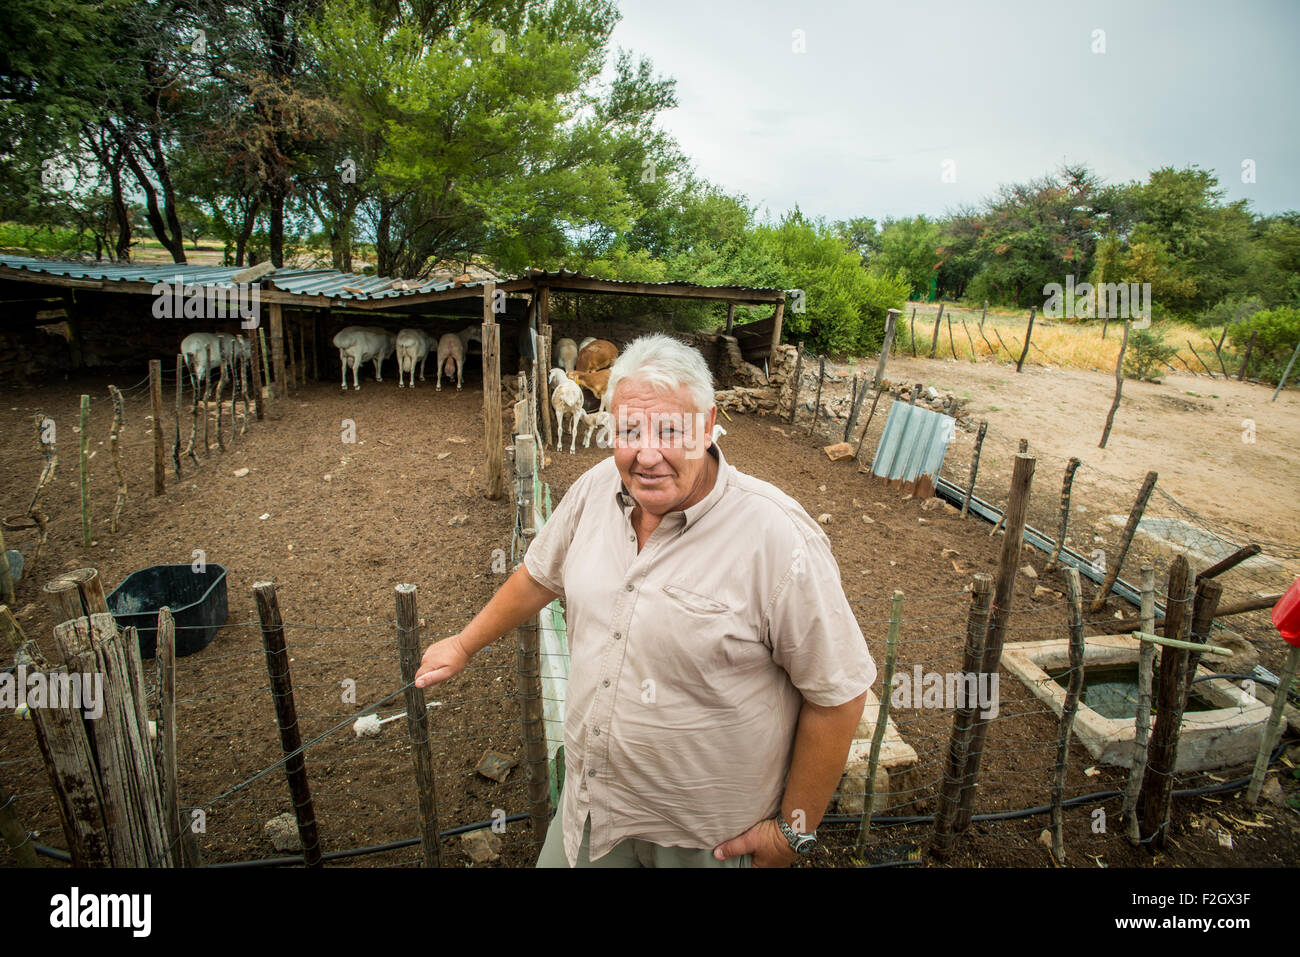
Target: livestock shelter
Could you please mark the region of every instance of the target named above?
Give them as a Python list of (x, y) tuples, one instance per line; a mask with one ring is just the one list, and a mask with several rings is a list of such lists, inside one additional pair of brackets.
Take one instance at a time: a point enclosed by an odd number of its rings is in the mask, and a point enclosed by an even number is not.
[[(397, 330), (416, 321), (435, 337), (463, 329), (467, 322), (483, 325), (482, 373), (490, 498), (499, 498), (504, 489), (500, 400), (501, 368), (531, 367), (534, 348), (549, 357), (551, 293), (697, 300), (728, 303), (726, 337), (731, 337), (735, 306), (774, 306), (773, 316), (762, 322), (766, 349), (747, 342), (743, 361), (761, 361), (780, 342), (785, 290), (672, 282), (647, 283), (604, 279), (569, 271), (527, 270), (523, 276), (499, 278), (450, 277), (407, 280), (322, 269), (276, 268), (267, 263), (249, 267), (228, 267), (64, 261), (0, 255), (0, 371), (10, 382), (24, 382), (58, 373), (141, 366), (146, 358), (177, 356), (183, 335), (197, 331), (247, 333), (255, 341), (263, 335), (272, 396), (280, 396), (297, 377), (320, 379), (322, 366), (332, 358), (331, 337), (345, 325), (362, 324)], [(734, 348), (724, 357), (716, 348), (704, 350), (712, 368), (725, 382), (728, 364), (742, 361)]]

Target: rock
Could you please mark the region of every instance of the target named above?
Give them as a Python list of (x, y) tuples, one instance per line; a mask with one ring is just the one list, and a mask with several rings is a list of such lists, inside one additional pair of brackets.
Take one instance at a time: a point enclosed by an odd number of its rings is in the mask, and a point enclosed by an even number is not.
[(1030, 579), (1037, 579), (1038, 575), (1032, 565), (1028, 564), (1022, 566), (1020, 570), (1021, 574)]
[(460, 527), (464, 525), (468, 518), (468, 514), (461, 514), (452, 517), (447, 524), (452, 527)]
[(949, 558), (960, 554), (959, 551), (953, 548), (943, 548), (941, 551), (941, 557)]
[(1218, 833), (1218, 842), (1221, 847), (1231, 850), (1233, 847), (1233, 840), (1231, 834), (1225, 830), (1220, 830)]
[(874, 524), (876, 521), (869, 516), (865, 514), (861, 516), (863, 522), (866, 524)]
[(234, 472), (234, 477), (240, 478), (244, 477), (248, 475), (251, 469), (244, 467), (239, 469)]
[(854, 454), (853, 446), (847, 442), (841, 442), (823, 448), (823, 450), (831, 461), (838, 461), (852, 458)]
[(832, 520), (832, 515), (829, 513), (823, 513), (818, 516), (818, 523), (825, 525), (829, 525)]
[(285, 812), (267, 821), (264, 826), (264, 835), (272, 844), (275, 850), (285, 852), (302, 850), (296, 819), (292, 812)]
[(332, 481), (332, 476), (329, 472), (323, 475), (323, 480), (328, 483)]
[(922, 502), (921, 507), (923, 511), (931, 511), (943, 508), (944, 502), (941, 498), (935, 497), (931, 497)]
[(480, 829), (462, 834), (460, 837), (463, 851), (476, 863), (485, 863), (498, 860), (500, 856), (501, 842), (497, 835), (487, 828)]
[(932, 403), (941, 399), (941, 394), (932, 386), (930, 386), (925, 389), (926, 396)]
[(921, 525), (928, 525), (928, 523), (927, 519), (923, 518), (918, 518), (917, 522)]
[(476, 767), (476, 772), (485, 777), (500, 783), (504, 783), (511, 769), (518, 763), (516, 757), (489, 750), (484, 752)]
[(1041, 832), (1038, 839), (1040, 844), (1042, 844), (1050, 850), (1054, 846), (1050, 829), (1044, 828)]
[(455, 444), (466, 444), (467, 440), (465, 438), (457, 436), (450, 436), (446, 438), (446, 441)]
[(1044, 596), (1055, 595), (1055, 593), (1052, 589), (1042, 585), (1036, 585), (1034, 592), (1035, 597), (1040, 597)]
[(827, 486), (823, 484), (818, 486), (818, 491), (821, 492), (825, 492), (827, 488)]
[(1262, 796), (1278, 807), (1286, 807), (1286, 801), (1279, 781), (1275, 778), (1270, 777), (1266, 782), (1262, 789)]

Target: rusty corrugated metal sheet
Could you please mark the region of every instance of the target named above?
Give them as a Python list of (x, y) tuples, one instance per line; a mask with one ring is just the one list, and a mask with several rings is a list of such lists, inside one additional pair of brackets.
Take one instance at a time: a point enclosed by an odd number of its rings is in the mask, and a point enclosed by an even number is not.
[(936, 482), (955, 429), (955, 421), (951, 416), (895, 401), (891, 406), (872, 464), (872, 474), (883, 479), (910, 482), (924, 475)]

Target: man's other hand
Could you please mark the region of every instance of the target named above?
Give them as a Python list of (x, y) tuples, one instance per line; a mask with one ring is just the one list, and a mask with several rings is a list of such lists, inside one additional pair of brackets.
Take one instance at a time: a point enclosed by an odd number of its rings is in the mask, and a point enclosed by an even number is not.
[(753, 866), (757, 868), (774, 868), (787, 867), (799, 857), (782, 834), (775, 819), (767, 819), (756, 824), (737, 837), (723, 843), (714, 849), (714, 857), (720, 861), (746, 854), (753, 854)]
[(460, 634), (440, 640), (429, 646), (416, 673), (415, 684), (416, 688), (425, 688), (449, 679), (459, 673), (467, 666), (470, 657), (465, 651), (460, 641)]

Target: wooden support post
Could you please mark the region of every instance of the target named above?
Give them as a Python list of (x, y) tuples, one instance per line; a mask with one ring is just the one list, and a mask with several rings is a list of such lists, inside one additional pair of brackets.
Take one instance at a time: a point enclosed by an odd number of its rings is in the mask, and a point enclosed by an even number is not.
[(311, 354), (312, 376), (313, 381), (319, 381), (319, 349), (318, 340), (321, 316), (318, 310), (313, 315), (311, 326)]
[(976, 482), (979, 466), (982, 447), (988, 428), (988, 420), (981, 420), (974, 445), (967, 490), (962, 502), (961, 517), (965, 518), (968, 512)]
[(887, 313), (883, 342), (875, 373), (872, 382), (872, 390), (879, 390), (884, 379), (887, 360), (892, 348), (896, 333), (897, 321), (900, 315), (900, 310), (890, 308)]
[(988, 680), (980, 675), (989, 618), (993, 578), (983, 572), (973, 577), (960, 687), (966, 690), (965, 698), (955, 710), (944, 775), (935, 816), (935, 832), (931, 847), (932, 853), (940, 860), (948, 859), (955, 836), (954, 825), (960, 801), (963, 778), (976, 712), (980, 706), (978, 694), (971, 694), (972, 682), (977, 691), (982, 680), (988, 688)]
[(552, 359), (552, 332), (550, 324), (543, 322), (539, 324), (539, 348), (540, 356), (538, 382), (538, 411), (544, 425), (544, 447), (553, 447), (553, 426), (549, 384), (548, 380)]
[(180, 445), (181, 441), (180, 418), (183, 396), (184, 359), (183, 355), (178, 354), (176, 364), (176, 380), (174, 418), (174, 441), (172, 451), (173, 466), (177, 480), (181, 477), (181, 471), (180, 458), (181, 454)]
[(1065, 854), (1063, 836), (1063, 804), (1069, 743), (1083, 685), (1085, 664), (1081, 583), (1077, 568), (1070, 567), (1063, 570), (1067, 588), (1068, 608), (1070, 676), (1058, 730), (1055, 776), (1051, 792), (1051, 813), (1052, 851), (1057, 863), (1065, 863)]
[(1261, 739), (1246, 796), (1247, 805), (1253, 806), (1257, 803), (1264, 783), (1270, 758), (1281, 732), (1284, 710), (1289, 691), (1300, 667), (1300, 647), (1290, 645), (1279, 679), (1269, 716)]
[(939, 307), (934, 326), (932, 340), (932, 344), (929, 356), (931, 359), (935, 358), (936, 353), (941, 321), (944, 309), (944, 303), (940, 300)]
[(879, 767), (880, 754), (889, 716), (892, 681), (896, 665), (902, 617), (903, 591), (895, 589), (892, 596), (886, 648), (885, 670), (870, 750), (865, 784), (863, 809), (859, 824), (858, 843), (865, 844), (869, 832), (875, 793), (875, 780)]
[[(999, 530), (1004, 526), (1007, 516), (1005, 511), (994, 523), (987, 537), (994, 537)], [(1018, 453), (1023, 454), (1028, 452), (1029, 443), (1027, 439), (1023, 438), (1019, 439)]]
[[(119, 438), (123, 420), (124, 406), (121, 391), (111, 384), (109, 388), (114, 412), (112, 428), (110, 434), (110, 450), (118, 480), (118, 490), (110, 522), (110, 532), (117, 533), (121, 512), (125, 504), (127, 490), (125, 474), (122, 464)], [(157, 495), (157, 471), (160, 466), (157, 456), (157, 444), (161, 431), (161, 415), (155, 417), (154, 433), (155, 437), (155, 468), (156, 472), (155, 493)], [(161, 391), (157, 399), (161, 407)]]
[(253, 389), (255, 414), (258, 421), (263, 421), (265, 412), (264, 407), (263, 382), (261, 369), (263, 361), (262, 357), (263, 353), (261, 342), (261, 330), (259, 327), (257, 335), (249, 335), (251, 384)]
[(285, 767), (305, 863), (310, 867), (321, 867), (322, 853), (302, 747), (301, 734), (293, 694), (288, 655), (274, 582), (263, 581), (254, 583), (253, 591), (261, 629), (271, 692), (276, 712), (283, 753), (286, 759)]
[[(545, 841), (550, 819), (550, 790), (547, 747), (545, 736), (543, 692), (540, 671), (540, 639), (538, 621), (535, 617), (520, 624), (516, 630), (516, 669), (529, 808), (534, 843), (539, 847)], [(534, 437), (528, 434), (515, 435), (515, 473), (517, 512), (516, 525), (521, 531), (522, 549), (526, 551), (536, 532), (534, 513), (534, 483), (536, 452)]]
[(90, 395), (82, 394), (80, 401), (80, 494), (83, 546), (89, 548), (91, 544), (90, 480), (88, 447), (90, 412)]
[(263, 376), (265, 388), (267, 412), (274, 412), (275, 384), (272, 378), (269, 365), (270, 357), (264, 328), (259, 327), (258, 332)]
[(1298, 342), (1287, 364), (1270, 401), (1274, 403), (1282, 390), (1296, 362), (1298, 356), (1300, 356), (1300, 342)]
[(288, 392), (286, 380), (284, 326), (281, 303), (274, 302), (269, 304), (269, 311), (271, 330), (271, 344), (274, 375), (272, 394), (278, 397), (286, 396)]
[(819, 423), (821, 411), (821, 397), (825, 372), (826, 358), (824, 355), (820, 356), (819, 374), (815, 405), (813, 415), (809, 426), (808, 433), (811, 437)]
[(1036, 306), (1032, 306), (1026, 332), (1026, 339), (1020, 356), (1017, 362), (1016, 371), (1020, 373), (1029, 350), (1033, 326), (1036, 313)]
[(1046, 566), (1047, 571), (1053, 569), (1058, 561), (1064, 542), (1068, 525), (1073, 476), (1082, 462), (1078, 457), (1071, 457), (1068, 461), (1064, 476), (1060, 498), (1059, 520), (1057, 534), (1053, 549)]
[(794, 425), (796, 420), (799, 407), (799, 394), (801, 386), (803, 354), (802, 342), (797, 344), (796, 361), (793, 383), (790, 416), (789, 424)]
[[(1148, 750), (1148, 759), (1139, 796), (1140, 840), (1155, 847), (1162, 846), (1169, 802), (1165, 797), (1172, 792), (1178, 734), (1182, 716), (1181, 703), (1188, 653), (1185, 649), (1167, 648), (1162, 653), (1155, 722)], [(1185, 622), (1190, 623), (1189, 567), (1185, 557), (1177, 554), (1171, 563), (1167, 590), (1168, 600), (1166, 608), (1166, 637), (1183, 640)]]
[[(1140, 825), (1137, 813), (1138, 797), (1147, 762), (1151, 719), (1153, 669), (1155, 645), (1148, 641), (1141, 641), (1139, 651), (1138, 682), (1138, 698), (1135, 717), (1135, 734), (1133, 754), (1121, 817), (1130, 843), (1137, 844), (1140, 839)], [(1141, 567), (1141, 628), (1149, 634), (1155, 631), (1155, 580), (1154, 567), (1148, 564)]]
[(730, 336), (733, 334), (735, 303), (727, 302), (727, 315), (725, 329), (725, 335)]
[(776, 305), (771, 341), (769, 352), (772, 364), (775, 365), (778, 349), (781, 342), (782, 326), (785, 306), (784, 299)]
[(425, 867), (442, 867), (439, 839), (436, 790), (427, 703), (424, 689), (415, 687), (414, 682), (421, 660), (419, 619), (417, 607), (417, 587), (413, 584), (398, 584), (395, 588), (398, 648), (413, 766), (418, 798), (418, 824)]
[(238, 357), (239, 367), (239, 377), (242, 405), (242, 418), (240, 435), (246, 435), (248, 423), (250, 417), (249, 400), (249, 387), (248, 362), (249, 356), (246, 350), (241, 350)]
[(32, 868), (39, 866), (30, 832), (19, 821), (13, 806), (15, 798), (4, 784), (0, 782), (0, 838), (3, 838), (8, 849), (14, 856), (19, 867)]
[(503, 497), (505, 489), (501, 403), (500, 326), (495, 320), (493, 310), (496, 283), (487, 280), (483, 286), (482, 360), (483, 374), (483, 409), (486, 451), (486, 474), (487, 486), (486, 497), (490, 500), (497, 500)]
[(1130, 513), (1115, 561), (1110, 565), (1102, 585), (1090, 607), (1090, 612), (1096, 614), (1104, 608), (1107, 597), (1119, 575), (1128, 550), (1157, 480), (1158, 472), (1152, 471), (1147, 473)]
[[(1018, 570), (1035, 464), (1034, 456), (1021, 452), (1015, 459), (1006, 514), (1006, 533), (1002, 544), (994, 587), (994, 595), (987, 639), (980, 671), (988, 675), (997, 674), (1005, 640), (1015, 578)], [(987, 736), (989, 719), (980, 716), (975, 722), (965, 770), (962, 776), (962, 796), (955, 826), (957, 833), (964, 831), (970, 822), (982, 753)]]

